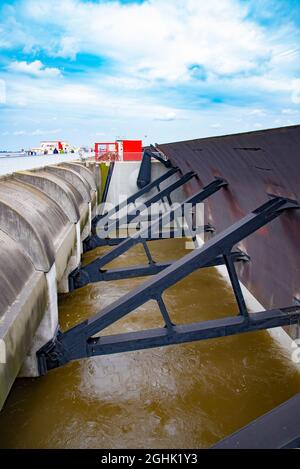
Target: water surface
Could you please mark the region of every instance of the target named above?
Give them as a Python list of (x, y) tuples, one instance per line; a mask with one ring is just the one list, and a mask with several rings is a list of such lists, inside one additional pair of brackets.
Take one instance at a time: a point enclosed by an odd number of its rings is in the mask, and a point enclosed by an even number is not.
[[(267, 332), (259, 332), (213, 340), (109, 356), (92, 358), (72, 363), (41, 378), (17, 380), (0, 416), (0, 447), (15, 448), (197, 448), (208, 447), (281, 403), (300, 391), (300, 376)], [(200, 270), (167, 291), (164, 298), (174, 322), (180, 323), (218, 318), (236, 313), (236, 305), (231, 291), (214, 268)], [(143, 279), (126, 280), (95, 284), (61, 297), (59, 302), (61, 326), (66, 329), (94, 314), (141, 283)], [(130, 331), (162, 325), (161, 317), (154, 303), (148, 303), (109, 328), (108, 332)], [(183, 239), (150, 243), (155, 260), (165, 261), (171, 260), (186, 254)], [(144, 252), (138, 246), (114, 261), (113, 266), (132, 265), (145, 262)], [(87, 263), (106, 249), (100, 249), (84, 256)]]

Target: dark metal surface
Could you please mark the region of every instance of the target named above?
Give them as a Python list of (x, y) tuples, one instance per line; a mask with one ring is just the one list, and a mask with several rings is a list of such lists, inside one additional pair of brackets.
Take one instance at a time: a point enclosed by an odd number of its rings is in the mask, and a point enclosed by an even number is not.
[[(146, 265), (141, 265), (110, 269), (104, 269), (94, 270), (89, 274), (85, 267), (79, 268), (72, 272), (69, 277), (69, 290), (70, 292), (76, 289), (81, 288), (90, 283), (95, 283), (103, 281), (108, 281), (147, 276), (155, 275), (171, 265), (175, 261), (166, 263), (153, 262)], [(232, 262), (246, 262), (251, 259), (243, 252), (238, 251), (231, 253), (230, 257)], [(213, 267), (226, 264), (225, 263), (223, 256), (219, 256), (203, 267)]]
[(137, 180), (137, 187), (141, 189), (146, 186), (151, 182), (151, 166), (152, 168), (151, 161), (152, 155), (150, 151), (146, 149), (143, 153), (142, 159)]
[(139, 188), (143, 188), (151, 182), (152, 164), (151, 165), (152, 157), (158, 161), (168, 168), (172, 165), (167, 159), (163, 159), (159, 152), (155, 148), (151, 146), (151, 147), (144, 150), (139, 172), (137, 180), (137, 185)]
[[(194, 172), (188, 172), (180, 177), (180, 178), (159, 191), (151, 197), (138, 205), (134, 209), (126, 211), (129, 212), (122, 216), (116, 218), (112, 220), (108, 219), (107, 223), (104, 223), (101, 219), (96, 224), (96, 233), (84, 240), (83, 245), (83, 251), (86, 252), (95, 248), (103, 245), (103, 240), (105, 240), (111, 232), (116, 230), (118, 232), (120, 227), (123, 225), (127, 225), (133, 222), (137, 224), (141, 221), (140, 217), (143, 212), (157, 202), (162, 202), (166, 197), (170, 206), (172, 203), (170, 195), (178, 189), (188, 183), (196, 176)], [(116, 213), (120, 210), (118, 205), (118, 209)], [(98, 244), (98, 240), (100, 240), (100, 244)]]
[[(241, 301), (240, 293), (236, 286), (230, 258), (232, 247), (268, 224), (287, 211), (291, 211), (293, 215), (300, 206), (296, 201), (279, 197), (274, 197), (210, 240), (200, 249), (196, 249), (160, 272), (137, 288), (106, 307), (93, 317), (63, 333), (59, 332), (54, 340), (49, 342), (37, 352), (40, 374), (44, 374), (51, 369), (64, 365), (70, 361), (94, 355), (109, 354), (194, 341), (207, 339), (263, 329), (294, 324), (299, 321), (300, 313), (299, 305), (288, 308), (274, 309), (249, 315)], [(240, 312), (239, 316), (226, 318), (200, 323), (175, 326), (171, 321), (162, 297), (164, 291), (196, 270), (209, 264), (219, 256), (223, 256), (229, 268), (233, 288), (237, 297)], [(150, 300), (155, 300), (159, 307), (166, 327), (157, 329), (141, 331), (128, 334), (120, 334), (116, 336), (92, 337)]]
[(173, 168), (155, 180), (151, 182), (145, 187), (132, 195), (127, 199), (122, 202), (107, 212), (96, 216), (92, 221), (92, 226), (95, 227), (97, 223), (101, 222), (101, 225), (104, 225), (109, 219), (109, 218), (117, 213), (122, 209), (132, 203), (135, 203), (137, 199), (148, 193), (155, 188), (159, 191), (160, 189), (160, 184), (167, 180), (180, 170), (177, 168)]
[(224, 439), (212, 447), (212, 449), (269, 449), (296, 448), (300, 448), (300, 393), (293, 397), (279, 406), (255, 420), (245, 427)]
[[(205, 185), (214, 177), (222, 177), (228, 181), (228, 187), (206, 203), (206, 222), (212, 224), (218, 233), (234, 223), (256, 206), (262, 203), (268, 193), (300, 200), (300, 125), (285, 128), (212, 138), (158, 145), (159, 149), (177, 166), (184, 172), (191, 170), (197, 172), (199, 180), (193, 180), (188, 187), (188, 194)], [(239, 277), (244, 284), (266, 308), (291, 304), (294, 297), (300, 298), (300, 213), (287, 213), (272, 223), (272, 229), (265, 227), (240, 243), (239, 248), (251, 257), (251, 262), (237, 267)]]
[[(207, 199), (221, 189), (227, 186), (227, 182), (219, 178), (213, 181), (205, 187), (192, 196), (188, 198), (179, 206), (160, 216), (146, 228), (139, 231), (130, 237), (126, 238), (113, 249), (104, 255), (95, 260), (86, 266), (78, 268), (69, 275), (69, 290), (72, 291), (77, 288), (81, 288), (89, 283), (105, 280), (103, 273), (100, 269), (110, 262), (118, 257), (134, 246), (138, 244), (142, 243), (150, 264), (154, 264), (146, 242), (152, 238), (158, 240), (157, 235), (162, 235), (161, 239), (165, 239), (161, 230), (166, 225), (178, 218), (183, 218), (185, 207), (191, 208)], [(144, 275), (152, 275), (160, 271), (152, 265), (152, 268), (145, 269), (143, 266), (138, 266), (134, 269), (124, 271), (123, 277), (121, 271), (118, 272), (119, 278), (129, 278), (126, 275), (134, 276), (135, 271), (137, 276)], [(102, 239), (94, 236), (87, 239), (84, 244), (84, 251), (98, 247), (103, 241)], [(192, 230), (190, 230), (191, 237), (194, 233)], [(105, 275), (107, 280), (110, 275)], [(174, 231), (170, 234), (174, 235)]]
[[(124, 236), (120, 238), (119, 237), (115, 238), (108, 238), (102, 239), (95, 236), (90, 236), (85, 239), (83, 243), (83, 253), (87, 252), (99, 247), (110, 246), (116, 246), (122, 243), (129, 236), (124, 235)], [(157, 241), (163, 239), (171, 239), (177, 237), (182, 237), (182, 231), (176, 230), (170, 230), (170, 232), (162, 232), (158, 233), (156, 237), (147, 238), (147, 242), (153, 241)], [(205, 232), (214, 232), (214, 228), (209, 225), (205, 225), (197, 230), (198, 234)]]

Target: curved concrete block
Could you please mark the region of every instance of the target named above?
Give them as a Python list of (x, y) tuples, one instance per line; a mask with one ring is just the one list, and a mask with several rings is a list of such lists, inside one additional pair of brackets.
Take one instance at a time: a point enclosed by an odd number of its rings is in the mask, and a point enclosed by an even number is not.
[(102, 186), (102, 179), (101, 168), (100, 163), (93, 161), (88, 161), (84, 162), (78, 162), (76, 163), (88, 169), (93, 175), (96, 184), (97, 190), (97, 197), (96, 204), (94, 208), (95, 212), (94, 214), (95, 216), (98, 212), (98, 207), (101, 202)]
[(97, 188), (94, 176), (92, 172), (88, 168), (81, 164), (74, 162), (69, 162), (65, 163), (61, 163), (63, 164), (59, 165), (68, 169), (69, 168), (76, 172), (88, 182), (91, 191), (96, 192)]
[(22, 205), (28, 207), (28, 213), (37, 212), (43, 219), (42, 225), (51, 244), (53, 243), (54, 256), (58, 281), (63, 276), (66, 265), (72, 253), (73, 248), (76, 243), (76, 233), (75, 224), (71, 223), (59, 205), (53, 199), (49, 197), (43, 192), (29, 184), (11, 179), (10, 179), (0, 185), (0, 198), (3, 191), (11, 197), (15, 197), (22, 200)]
[(0, 298), (0, 410), (3, 405), (13, 383), (18, 374), (24, 360), (24, 357), (31, 345), (35, 332), (41, 321), (48, 302), (47, 295), (47, 285), (44, 273), (36, 271), (31, 261), (19, 245), (0, 229), (0, 263), (1, 267), (0, 276), (0, 289), (1, 293)]
[(37, 258), (35, 246), (32, 242), (28, 232), (24, 231), (20, 232), (20, 226), (16, 225), (16, 221), (2, 214), (0, 225), (1, 228), (17, 241), (22, 242), (23, 247), (30, 256), (36, 267), (47, 272), (55, 260), (55, 252), (59, 249), (67, 227), (70, 223), (66, 216), (57, 203), (43, 193), (30, 185), (9, 179), (0, 183), (0, 200), (6, 207), (10, 207), (16, 211), (21, 217), (24, 222), (23, 230), (26, 223), (31, 226), (36, 238), (40, 239), (47, 254), (48, 259), (48, 263), (42, 262), (42, 258)]
[[(57, 291), (68, 291), (68, 273), (80, 264), (81, 240), (90, 233), (92, 207), (96, 204), (97, 187), (92, 174), (88, 169), (72, 165), (74, 169), (58, 166), (16, 173), (12, 176), (0, 177), (0, 409), (15, 378), (21, 369), (22, 376), (38, 376), (36, 351), (53, 337), (58, 324)], [(1, 363), (1, 347), (4, 343), (6, 363)]]
[(0, 325), (3, 321), (3, 317), (5, 313), (15, 300), (22, 290), (27, 280), (33, 273), (35, 269), (29, 258), (16, 242), (10, 238), (7, 234), (0, 230), (0, 261), (1, 265), (0, 276), (0, 288), (1, 292), (0, 299), (0, 319), (1, 317)]
[(56, 174), (53, 172), (47, 172), (45, 167), (43, 170), (40, 170), (36, 173), (42, 176), (47, 176), (53, 180), (57, 182), (63, 183), (64, 186), (68, 187), (69, 190), (73, 195), (75, 199), (76, 203), (76, 205), (79, 211), (79, 215), (80, 215), (82, 210), (85, 210), (86, 204), (81, 194), (77, 188), (72, 184), (65, 179), (63, 174)]
[(87, 182), (80, 174), (73, 170), (68, 168), (68, 169), (62, 166), (57, 166), (53, 165), (45, 168), (45, 171), (56, 175), (63, 178), (68, 182), (74, 186), (80, 193), (83, 198), (84, 202), (87, 203), (91, 202), (91, 197), (90, 190), (89, 186)]
[(28, 254), (37, 270), (45, 272), (49, 271), (55, 260), (54, 246), (42, 227), (43, 219), (36, 213), (24, 214), (24, 207), (21, 203), (17, 209), (14, 201), (8, 201), (9, 198), (0, 194), (0, 229), (12, 237), (15, 241), (19, 243)]
[(62, 179), (53, 174), (48, 173), (44, 171), (38, 172), (23, 171), (21, 172), (14, 173), (13, 176), (16, 180), (27, 183), (37, 188), (46, 194), (58, 204), (67, 216), (70, 222), (75, 223), (79, 221), (80, 216), (79, 207), (78, 209), (79, 203), (69, 185), (65, 183)]

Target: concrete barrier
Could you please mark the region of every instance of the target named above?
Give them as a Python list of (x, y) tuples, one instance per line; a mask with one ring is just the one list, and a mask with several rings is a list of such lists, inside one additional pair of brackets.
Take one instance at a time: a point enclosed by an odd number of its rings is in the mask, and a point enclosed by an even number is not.
[(90, 232), (91, 218), (97, 211), (97, 195), (100, 190), (96, 166), (89, 164), (90, 170), (78, 162), (74, 162), (18, 172), (0, 178), (0, 338), (1, 345), (0, 364), (0, 408), (2, 407), (13, 383), (18, 374), (22, 376), (38, 376), (36, 357), (36, 351), (54, 336), (58, 325), (57, 295), (59, 291), (68, 292), (68, 274), (79, 265), (81, 259), (82, 241)]
[(35, 172), (23, 171), (25, 172), (19, 172), (14, 174), (15, 179), (26, 182), (39, 189), (59, 204), (71, 223), (77, 223), (80, 218), (80, 213), (76, 198), (69, 185), (64, 182), (61, 178), (43, 171)]

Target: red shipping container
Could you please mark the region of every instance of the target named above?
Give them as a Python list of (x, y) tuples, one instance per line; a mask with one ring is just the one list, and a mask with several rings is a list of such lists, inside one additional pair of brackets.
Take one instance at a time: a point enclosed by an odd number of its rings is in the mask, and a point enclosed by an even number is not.
[(126, 161), (140, 161), (142, 158), (142, 141), (140, 140), (123, 140), (123, 160)]

